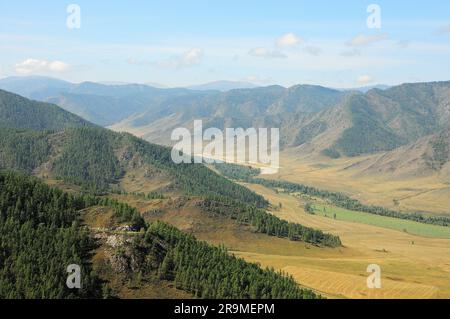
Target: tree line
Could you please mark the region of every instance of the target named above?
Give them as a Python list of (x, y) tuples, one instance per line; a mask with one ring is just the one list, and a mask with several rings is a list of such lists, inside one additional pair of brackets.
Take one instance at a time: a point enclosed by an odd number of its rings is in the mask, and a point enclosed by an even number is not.
[(267, 187), (278, 189), (283, 189), (288, 192), (293, 193), (299, 193), (328, 200), (335, 206), (354, 211), (359, 211), (377, 215), (409, 220), (422, 223), (444, 226), (450, 226), (450, 217), (439, 217), (427, 216), (417, 213), (405, 213), (388, 209), (383, 207), (363, 204), (357, 200), (351, 198), (345, 194), (323, 190), (312, 187), (290, 182), (277, 180), (269, 180), (258, 178), (252, 180), (252, 183), (260, 184)]
[(156, 222), (150, 225), (145, 235), (137, 236), (132, 245), (132, 252), (126, 255), (123, 250), (118, 252), (124, 258), (132, 259), (135, 263), (137, 262), (145, 275), (156, 275), (159, 279), (173, 282), (176, 288), (192, 293), (194, 297), (213, 299), (217, 298), (238, 299), (312, 299), (320, 297), (307, 289), (301, 289), (291, 276), (269, 269), (262, 269), (259, 265), (250, 263), (229, 254), (225, 247), (215, 247), (201, 241), (196, 240), (193, 236), (185, 234), (173, 227), (162, 222)]
[(201, 164), (175, 164), (171, 158), (171, 153), (169, 148), (148, 143), (131, 135), (125, 134), (130, 141), (131, 145), (133, 145), (132, 152), (139, 154), (149, 163), (169, 172), (174, 178), (174, 184), (187, 195), (204, 196), (222, 196), (232, 198), (238, 201), (243, 202), (251, 203), (259, 207), (266, 207), (268, 203), (263, 197), (245, 187), (235, 183), (227, 179)]
[(256, 232), (287, 239), (294, 241), (302, 241), (317, 245), (332, 247), (337, 247), (342, 245), (339, 237), (334, 235), (323, 233), (322, 231), (311, 228), (295, 223), (288, 222), (268, 213), (264, 210), (251, 205), (240, 203), (228, 198), (220, 197), (209, 197), (198, 203), (202, 209), (209, 213), (227, 217), (237, 221), (239, 223), (252, 226)]
[(21, 170), (29, 173), (45, 162), (51, 162), (51, 150), (54, 149), (57, 153), (54, 160), (51, 164), (52, 171), (57, 178), (70, 183), (81, 186), (84, 192), (99, 195), (106, 194), (114, 189), (113, 185), (118, 183), (124, 174), (132, 159), (138, 159), (140, 165), (149, 165), (168, 173), (172, 179), (173, 187), (180, 189), (187, 195), (217, 195), (229, 197), (244, 202), (251, 203), (259, 207), (267, 207), (267, 201), (261, 196), (250, 190), (227, 179), (201, 164), (176, 164), (172, 161), (170, 148), (152, 144), (126, 133), (121, 134), (97, 127), (81, 127), (68, 129), (61, 133), (55, 133), (51, 131), (22, 131), (7, 129), (0, 129), (0, 168)]
[[(83, 209), (95, 205), (112, 207), (127, 220), (133, 220), (136, 210), (115, 200), (88, 195), (72, 195), (46, 185), (35, 178), (12, 172), (0, 172), (0, 298), (99, 298), (109, 296), (111, 292), (93, 271), (91, 263), (91, 252), (97, 246), (87, 228), (81, 225), (79, 212)], [(319, 298), (312, 291), (300, 288), (291, 276), (269, 269), (262, 269), (259, 265), (248, 263), (228, 253), (225, 248), (212, 246), (161, 222), (156, 222), (149, 225), (145, 224), (143, 231), (136, 233), (132, 242), (132, 254), (127, 256), (137, 265), (139, 274), (143, 274), (174, 282), (175, 286), (201, 298)], [(82, 289), (69, 290), (65, 285), (68, 274), (66, 270), (69, 264), (81, 265), (82, 271)], [(126, 258), (123, 247), (119, 247), (116, 252)]]
[(282, 189), (287, 192), (292, 193), (299, 193), (328, 200), (336, 206), (354, 211), (360, 211), (377, 215), (390, 217), (409, 220), (422, 223), (444, 226), (450, 226), (450, 218), (442, 216), (438, 217), (431, 216), (427, 216), (417, 213), (405, 213), (388, 209), (383, 207), (371, 205), (365, 205), (358, 201), (342, 193), (336, 192), (332, 192), (301, 184), (280, 180), (271, 180), (253, 177), (260, 174), (256, 174), (255, 169), (243, 166), (236, 168), (237, 164), (224, 164), (216, 164), (217, 170), (226, 177), (250, 183), (258, 184), (275, 189)]

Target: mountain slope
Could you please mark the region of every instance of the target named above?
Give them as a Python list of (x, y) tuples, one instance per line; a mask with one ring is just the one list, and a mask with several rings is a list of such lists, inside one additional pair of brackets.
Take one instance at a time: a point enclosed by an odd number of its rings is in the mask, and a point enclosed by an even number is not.
[(0, 126), (12, 128), (23, 128), (41, 130), (41, 129), (60, 130), (68, 127), (91, 126), (94, 125), (75, 115), (60, 109), (58, 106), (46, 103), (32, 101), (15, 94), (0, 90)]
[(425, 176), (429, 176), (435, 174), (439, 174), (442, 176), (450, 176), (450, 129), (446, 128), (438, 133), (427, 136), (409, 144), (388, 152), (384, 152), (370, 156), (352, 165), (350, 168), (358, 171), (357, 176), (384, 174), (388, 174), (394, 178), (405, 178)]
[(251, 89), (232, 90), (227, 92), (200, 96), (195, 95), (187, 98), (168, 99), (165, 108), (158, 112), (150, 111), (134, 115), (109, 127), (114, 130), (130, 132), (150, 141), (162, 144), (172, 144), (170, 138), (172, 130), (178, 127), (184, 127), (191, 128), (195, 119), (202, 119), (204, 128), (215, 127), (222, 129), (229, 127), (241, 127), (245, 128), (252, 127), (280, 127), (282, 145), (288, 145), (293, 139), (292, 133), (296, 132), (302, 120), (310, 114), (332, 107), (347, 95), (338, 91), (315, 86), (297, 86), (287, 89), (280, 86), (271, 86)]
[(199, 195), (212, 195), (229, 197), (240, 201), (252, 203), (263, 207), (266, 203), (264, 199), (242, 186), (233, 183), (222, 177), (200, 164), (182, 164), (178, 165), (172, 162), (170, 149), (148, 143), (128, 134), (119, 134), (100, 128), (90, 128), (86, 127), (69, 129), (59, 133), (28, 131), (19, 131), (11, 129), (0, 129), (0, 168), (17, 169), (40, 174), (63, 180), (80, 186), (91, 192), (100, 193), (119, 188), (118, 184), (126, 172), (138, 169), (145, 172), (144, 177), (149, 183), (154, 175), (161, 175), (169, 184), (165, 187), (181, 191), (186, 194)]
[(150, 111), (134, 115), (112, 126), (114, 130), (131, 132), (148, 140), (170, 145), (170, 134), (173, 129), (180, 126), (191, 128), (195, 119), (203, 119), (204, 128), (209, 127), (279, 127), (281, 136), (281, 148), (299, 147), (304, 153), (323, 154), (331, 157), (354, 156), (392, 150), (443, 129), (450, 121), (450, 82), (406, 84), (384, 90), (373, 89), (364, 94), (356, 92), (341, 92), (317, 86), (297, 86), (287, 89), (275, 86), (255, 89), (233, 90), (225, 93), (208, 95), (200, 98), (196, 96), (180, 99), (169, 99), (166, 107), (157, 112)]
[[(60, 132), (10, 129), (0, 128), (0, 169), (13, 169), (35, 174), (45, 179), (58, 180), (70, 185), (78, 185), (83, 192), (98, 194), (118, 193), (127, 192), (128, 188), (124, 187), (124, 179), (129, 178), (133, 184), (146, 185), (145, 191), (158, 191), (177, 197), (181, 195), (194, 196), (202, 201), (211, 200), (215, 203), (210, 214), (215, 215), (214, 207), (225, 206), (229, 218), (253, 226), (255, 231), (262, 232), (272, 236), (288, 237), (293, 240), (303, 240), (316, 244), (334, 247), (341, 245), (339, 238), (319, 231), (288, 223), (272, 216), (264, 210), (258, 210), (258, 208), (266, 208), (268, 203), (263, 197), (243, 186), (227, 179), (202, 164), (176, 164), (172, 161), (170, 148), (151, 144), (127, 133), (118, 133), (99, 127), (80, 127), (66, 129)], [(240, 207), (244, 202), (246, 207)]]
[[(104, 210), (114, 202), (104, 198), (100, 200), (89, 196), (71, 195), (50, 187), (36, 179), (13, 173), (0, 173), (0, 257), (0, 298), (5, 299), (42, 299), (109, 298), (119, 296), (125, 285), (133, 285), (133, 290), (144, 290), (153, 287), (155, 297), (175, 296), (206, 298), (271, 298), (290, 299), (319, 298), (312, 291), (300, 288), (292, 278), (269, 269), (262, 269), (259, 265), (246, 262), (229, 254), (226, 249), (214, 247), (161, 222), (144, 225), (139, 233), (133, 230), (119, 232), (114, 228), (98, 231), (81, 222), (96, 209)], [(80, 266), (81, 276), (81, 289), (70, 289), (66, 286), (68, 265)], [(181, 295), (176, 289), (164, 287), (168, 281), (187, 294)], [(122, 203), (115, 203), (119, 210), (128, 206)], [(102, 257), (92, 254), (102, 249)], [(122, 281), (118, 290), (113, 284)], [(115, 225), (113, 215), (108, 222)]]
[(331, 157), (348, 156), (354, 156), (392, 150), (400, 146), (416, 141), (420, 138), (438, 132), (446, 127), (450, 121), (450, 82), (438, 82), (434, 83), (424, 83), (406, 84), (385, 90), (374, 89), (365, 94), (358, 94), (348, 95), (336, 106), (305, 118), (294, 130), (299, 135), (290, 146), (300, 146), (300, 151), (306, 152), (323, 153)]
[[(92, 272), (92, 266), (90, 262), (91, 253), (95, 245), (93, 240), (79, 222), (79, 210), (85, 206), (81, 198), (66, 194), (59, 190), (52, 189), (35, 179), (12, 173), (0, 173), (0, 299), (27, 299), (98, 298), (102, 297), (101, 283), (98, 277)], [(81, 289), (69, 289), (66, 285), (67, 273), (65, 268), (74, 263), (80, 266), (83, 277)]]
[(259, 206), (265, 206), (265, 199), (242, 186), (235, 184), (220, 176), (201, 164), (175, 164), (171, 158), (171, 152), (169, 148), (148, 143), (129, 134), (120, 134), (92, 125), (78, 117), (53, 105), (32, 101), (4, 91), (0, 91), (0, 122), (8, 127), (0, 128), (0, 168), (19, 169), (27, 172), (42, 171), (93, 191), (105, 191), (116, 185), (126, 172), (138, 168), (146, 170), (146, 175), (161, 172), (172, 186), (188, 194), (203, 195), (219, 195), (245, 202), (249, 201)]
[(69, 82), (49, 77), (39, 76), (24, 76), (22, 77), (8, 77), (0, 80), (0, 89), (18, 94), (25, 97), (38, 100), (42, 100), (49, 96), (57, 94), (62, 91), (67, 90), (71, 88), (73, 84)]
[(152, 142), (170, 145), (174, 143), (169, 139), (174, 128), (183, 127), (192, 128), (194, 120), (203, 119), (204, 128), (215, 127), (222, 129), (226, 127), (280, 127), (282, 149), (297, 147), (301, 153), (315, 155), (325, 155), (331, 157), (354, 156), (392, 150), (439, 131), (450, 121), (450, 82), (417, 83), (400, 85), (383, 90), (379, 89), (371, 89), (367, 93), (347, 92), (309, 85), (299, 85), (288, 88), (274, 86), (231, 90), (226, 92), (208, 91), (195, 91), (184, 89), (157, 89), (142, 85), (105, 85), (89, 82), (78, 84), (71, 84), (69, 88), (61, 89), (58, 94), (44, 96), (45, 90), (32, 91), (44, 99), (58, 104), (66, 109), (114, 130), (129, 132)]
[(66, 110), (82, 117), (96, 124), (104, 126), (110, 125), (130, 116), (135, 113), (141, 113), (149, 110), (158, 111), (162, 103), (170, 97), (187, 96), (200, 96), (211, 93), (188, 90), (183, 88), (173, 89), (162, 89), (140, 84), (108, 85), (91, 82), (85, 82), (77, 84), (63, 81), (51, 78), (34, 76), (30, 77), (19, 77), (7, 78), (0, 80), (0, 89), (13, 92), (28, 98), (56, 104)]

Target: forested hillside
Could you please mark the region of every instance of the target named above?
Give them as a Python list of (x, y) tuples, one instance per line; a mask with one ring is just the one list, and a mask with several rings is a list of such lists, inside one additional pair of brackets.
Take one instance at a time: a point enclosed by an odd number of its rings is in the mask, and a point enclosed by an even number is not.
[(336, 149), (348, 156), (354, 156), (386, 150), (391, 150), (405, 143), (405, 140), (396, 134), (392, 129), (388, 128), (382, 120), (378, 118), (377, 114), (369, 104), (365, 98), (361, 96), (352, 96), (348, 102), (348, 109), (351, 119), (353, 125), (344, 131), (332, 149)]
[[(195, 119), (203, 119), (207, 126), (222, 126), (225, 122), (229, 126), (257, 127), (275, 125), (280, 128), (284, 146), (297, 146), (307, 142), (313, 142), (321, 133), (330, 134), (331, 148), (350, 156), (384, 150), (389, 150), (435, 132), (449, 122), (445, 107), (449, 97), (449, 82), (423, 83), (406, 84), (382, 90), (375, 88), (364, 93), (354, 92), (343, 92), (318, 86), (306, 85), (298, 85), (287, 89), (277, 86), (232, 90), (227, 92), (195, 91), (180, 89), (158, 89), (143, 85), (127, 85), (113, 86), (87, 82), (79, 84), (73, 84), (53, 79), (44, 79), (24, 78), (3, 79), (0, 86), (41, 100), (56, 103), (66, 109), (100, 124), (131, 131), (154, 141), (163, 139), (162, 133), (170, 132), (174, 127), (191, 123)], [(350, 127), (342, 126), (338, 131), (330, 120), (341, 122), (344, 120), (352, 123)], [(329, 117), (329, 114), (338, 112), (337, 116)], [(165, 141), (169, 142), (169, 136), (165, 136)]]
[(65, 111), (55, 105), (29, 100), (18, 95), (1, 90), (0, 91), (0, 127), (23, 129), (21, 128), (40, 130), (46, 129), (51, 130), (61, 130), (68, 127), (92, 126), (92, 124), (73, 114)]
[(320, 246), (334, 247), (338, 247), (342, 244), (339, 237), (325, 233), (319, 230), (303, 226), (297, 223), (291, 223), (281, 219), (265, 211), (254, 206), (235, 201), (222, 197), (209, 197), (198, 204), (201, 208), (210, 214), (224, 216), (237, 221), (237, 222), (245, 225), (249, 225), (257, 232), (280, 238), (286, 238), (292, 241), (301, 241)]
[(143, 270), (144, 277), (150, 272), (156, 271), (158, 278), (174, 282), (177, 288), (190, 292), (196, 297), (201, 298), (266, 299), (308, 299), (319, 297), (310, 290), (300, 288), (292, 278), (271, 269), (261, 269), (258, 265), (248, 263), (229, 254), (226, 249), (213, 247), (204, 242), (197, 241), (194, 237), (184, 234), (175, 228), (161, 222), (154, 222), (149, 228), (144, 236), (137, 237), (130, 249), (120, 251), (116, 257), (126, 264), (137, 263)]
[(280, 127), (281, 147), (286, 148), (310, 145), (306, 150), (334, 158), (342, 156), (354, 156), (392, 150), (444, 129), (450, 120), (447, 108), (450, 98), (450, 82), (438, 82), (405, 84), (385, 89), (372, 89), (363, 93), (356, 91), (343, 92), (319, 86), (307, 85), (298, 85), (288, 88), (273, 86), (231, 90), (226, 92), (210, 91), (195, 91), (183, 89), (158, 89), (143, 85), (124, 85), (116, 86), (87, 82), (79, 84), (72, 84), (49, 79), (44, 87), (39, 82), (28, 78), (0, 81), (0, 87), (10, 88), (18, 92), (60, 105), (67, 110), (118, 131), (127, 131), (153, 142), (170, 144), (170, 132), (177, 127), (190, 127), (195, 119), (202, 119), (205, 127)]
[[(94, 298), (101, 297), (101, 283), (92, 271), (90, 263), (90, 252), (94, 247), (94, 242), (90, 237), (88, 231), (81, 226), (78, 219), (78, 210), (84, 207), (84, 203), (80, 199), (48, 187), (35, 179), (11, 173), (0, 173), (0, 298)], [(70, 290), (65, 286), (68, 274), (65, 269), (72, 264), (80, 265), (83, 276), (82, 289)]]
[[(68, 130), (63, 134), (59, 133), (55, 136), (48, 132), (26, 132), (18, 133), (12, 130), (4, 132), (3, 139), (12, 141), (18, 136), (25, 135), (24, 148), (15, 143), (6, 144), (4, 150), (0, 153), (13, 159), (1, 162), (4, 168), (16, 168), (30, 173), (35, 168), (48, 160), (49, 149), (56, 148), (51, 145), (57, 140), (61, 141), (61, 151), (54, 161), (49, 164), (56, 177), (73, 184), (81, 186), (86, 193), (105, 194), (111, 190), (111, 186), (117, 183), (128, 167), (128, 160), (133, 157), (138, 156), (142, 162), (168, 172), (173, 179), (173, 186), (188, 195), (198, 196), (202, 198), (201, 205), (206, 211), (236, 219), (241, 223), (249, 224), (257, 231), (271, 236), (284, 237), (293, 240), (299, 240), (320, 245), (335, 247), (341, 244), (339, 238), (301, 225), (288, 223), (277, 218), (260, 209), (267, 205), (267, 200), (242, 186), (228, 180), (202, 165), (185, 164), (179, 165), (173, 163), (170, 158), (170, 153), (167, 148), (150, 144), (127, 134), (117, 134), (101, 128), (81, 128)], [(119, 149), (123, 151), (124, 157), (115, 156)], [(30, 157), (30, 149), (39, 156)], [(228, 167), (240, 168), (236, 165)]]
[(45, 162), (55, 176), (67, 182), (82, 186), (87, 191), (98, 193), (109, 191), (112, 185), (116, 184), (128, 168), (132, 158), (137, 157), (141, 165), (150, 165), (166, 172), (171, 176), (173, 185), (187, 194), (194, 195), (219, 195), (229, 197), (244, 202), (249, 202), (261, 207), (266, 205), (265, 199), (244, 187), (231, 182), (202, 165), (176, 164), (172, 162), (169, 148), (151, 144), (128, 134), (120, 134), (105, 129), (92, 127), (71, 128), (63, 132), (57, 133), (46, 131), (37, 132), (33, 131), (6, 129), (0, 129), (0, 168), (9, 169), (17, 169), (27, 172), (31, 172)]
[[(384, 90), (374, 89), (363, 95), (354, 95), (347, 98), (337, 109), (339, 114), (343, 114), (349, 123), (336, 130), (332, 130), (324, 133), (331, 142), (328, 147), (341, 155), (354, 156), (382, 151), (389, 151), (417, 140), (428, 135), (436, 133), (447, 127), (450, 120), (448, 109), (450, 101), (450, 82), (434, 82), (432, 83), (423, 83), (405, 84)], [(323, 121), (327, 114), (334, 110), (330, 110), (318, 115), (314, 121)], [(314, 142), (314, 138), (309, 141)]]
[[(78, 298), (109, 297), (115, 294), (93, 270), (91, 263), (92, 251), (106, 242), (94, 241), (92, 235), (96, 230), (83, 226), (80, 217), (81, 209), (86, 215), (95, 207), (111, 210), (110, 222), (127, 230), (105, 229), (109, 236), (125, 236), (123, 243), (135, 242), (131, 248), (134, 267), (138, 264), (138, 272), (150, 281), (159, 280), (173, 282), (177, 288), (201, 298), (233, 297), (238, 298), (316, 298), (315, 294), (308, 290), (300, 289), (292, 278), (233, 257), (223, 248), (215, 248), (180, 232), (168, 225), (158, 223), (148, 226), (136, 208), (107, 197), (112, 193), (121, 194), (120, 182), (130, 170), (140, 169), (146, 171), (151, 181), (152, 172), (163, 172), (169, 184), (166, 189), (195, 197), (201, 208), (213, 215), (221, 214), (251, 227), (254, 231), (277, 237), (303, 241), (317, 245), (335, 247), (340, 245), (339, 238), (320, 231), (283, 221), (262, 210), (268, 203), (263, 197), (199, 164), (176, 164), (172, 161), (170, 148), (151, 144), (127, 133), (116, 133), (106, 129), (75, 121), (63, 111), (56, 110), (69, 119), (63, 126), (42, 130), (17, 116), (16, 123), (21, 123), (18, 128), (0, 128), (0, 169), (16, 170), (53, 180), (58, 179), (72, 186), (81, 186), (81, 195), (70, 195), (49, 187), (35, 179), (11, 172), (0, 173), (0, 192), (1, 235), (0, 246), (0, 296), (7, 298)], [(66, 268), (70, 264), (81, 264), (83, 275), (83, 290), (72, 291), (65, 288)], [(128, 258), (129, 247), (118, 247), (114, 258)], [(53, 110), (43, 109), (41, 118), (51, 118)], [(193, 259), (201, 263), (194, 268), (191, 263)]]
[[(73, 196), (47, 186), (36, 179), (9, 172), (1, 172), (0, 180), (0, 298), (97, 298), (114, 296), (114, 292), (93, 271), (91, 263), (91, 251), (102, 244), (93, 240), (90, 230), (81, 224), (80, 210), (95, 205), (111, 207), (115, 210), (115, 216), (122, 222), (134, 222), (134, 228), (145, 232), (135, 232), (131, 238), (132, 245), (117, 246), (112, 258), (125, 264), (133, 264), (133, 269), (144, 277), (174, 282), (175, 286), (199, 298), (318, 298), (311, 290), (300, 289), (292, 278), (269, 269), (265, 270), (254, 264), (250, 264), (229, 254), (224, 248), (216, 248), (182, 233), (172, 226), (159, 222), (147, 226), (131, 207), (113, 200), (96, 198), (91, 196)], [(82, 282), (81, 289), (69, 289), (66, 285), (67, 274), (66, 267), (72, 264), (81, 265)], [(124, 269), (131, 274), (131, 269)]]
[(69, 182), (82, 186), (86, 189), (96, 192), (109, 190), (110, 185), (117, 182), (124, 172), (114, 152), (114, 149), (121, 139), (120, 135), (112, 134), (106, 130), (99, 128), (83, 128), (79, 129), (70, 129), (65, 132), (66, 141), (61, 148), (61, 153), (53, 163), (53, 171), (57, 177)]
[(4, 128), (0, 128), (0, 168), (8, 168), (17, 169), (29, 173), (35, 168), (47, 161), (51, 153), (51, 146), (49, 140), (51, 132), (46, 131), (23, 130)]

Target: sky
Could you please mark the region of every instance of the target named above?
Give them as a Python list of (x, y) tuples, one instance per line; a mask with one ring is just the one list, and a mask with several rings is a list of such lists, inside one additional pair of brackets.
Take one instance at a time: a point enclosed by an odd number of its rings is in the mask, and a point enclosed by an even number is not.
[(357, 87), (378, 84), (394, 85), (406, 82), (439, 81), (450, 80), (450, 2), (446, 0), (409, 1), (317, 0), (312, 1), (290, 0), (234, 0), (220, 1), (214, 0), (116, 1), (49, 1), (0, 0), (0, 78), (11, 76), (46, 75), (74, 82), (90, 81), (105, 82), (150, 83), (173, 87), (191, 85), (220, 80), (245, 81), (261, 85), (277, 84), (287, 86), (298, 84), (315, 84), (339, 88)]

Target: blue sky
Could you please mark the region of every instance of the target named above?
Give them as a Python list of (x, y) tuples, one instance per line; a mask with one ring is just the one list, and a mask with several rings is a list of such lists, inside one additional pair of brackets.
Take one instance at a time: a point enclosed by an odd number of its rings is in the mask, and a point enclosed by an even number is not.
[[(181, 86), (219, 80), (250, 81), (261, 85), (278, 84), (288, 86), (301, 83), (318, 84), (335, 87), (351, 87), (369, 85), (377, 83), (394, 84), (405, 82), (450, 80), (450, 2), (442, 0), (414, 1), (321, 1), (245, 0), (211, 1), (49, 1), (0, 1), (0, 77), (37, 74), (52, 76), (76, 82), (87, 81), (106, 81), (158, 83), (170, 86)], [(81, 12), (81, 29), (68, 29), (66, 22), (68, 17), (67, 6), (73, 3), (79, 5)], [(367, 25), (367, 6), (377, 4), (381, 9), (381, 29), (370, 29)]]

